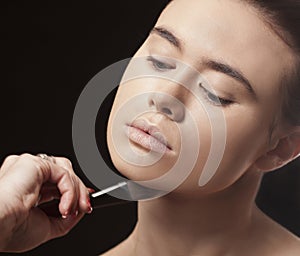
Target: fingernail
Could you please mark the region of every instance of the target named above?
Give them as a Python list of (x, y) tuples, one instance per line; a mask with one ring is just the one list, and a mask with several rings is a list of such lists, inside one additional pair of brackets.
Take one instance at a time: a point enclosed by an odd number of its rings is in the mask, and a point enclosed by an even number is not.
[(78, 215), (78, 210), (77, 210), (70, 216), (75, 217), (79, 216)]
[(88, 192), (90, 193), (94, 193), (96, 191), (94, 189), (90, 188), (88, 188)]
[(62, 213), (62, 218), (65, 219), (68, 217), (68, 211), (66, 211), (63, 215)]
[(90, 198), (87, 198), (87, 205), (88, 209), (87, 213), (90, 214), (92, 212), (93, 208), (91, 206)]
[(90, 214), (92, 213), (93, 209), (90, 205), (87, 213)]

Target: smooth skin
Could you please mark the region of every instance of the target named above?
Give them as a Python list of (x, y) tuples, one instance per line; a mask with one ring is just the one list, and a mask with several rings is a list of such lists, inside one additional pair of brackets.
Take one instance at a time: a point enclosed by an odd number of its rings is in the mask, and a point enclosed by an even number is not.
[[(0, 203), (1, 207), (0, 216), (0, 252), (21, 252), (29, 250), (51, 239), (65, 235), (73, 228), (86, 213), (91, 213), (92, 209), (89, 200), (89, 190), (75, 174), (72, 168), (71, 162), (67, 158), (59, 157), (51, 157), (47, 160), (28, 154), (24, 154), (19, 156), (13, 155), (6, 158), (0, 170)], [(59, 211), (62, 217), (53, 217), (49, 216), (37, 206), (52, 200), (55, 198), (60, 199), (59, 206)]]
[[(226, 121), (226, 149), (216, 174), (204, 187), (198, 187), (198, 181), (208, 155), (211, 138), (210, 128), (205, 112), (187, 89), (179, 84), (161, 79), (149, 78), (137, 79), (120, 86), (115, 99), (108, 125), (108, 145), (113, 162), (120, 172), (132, 180), (146, 180), (161, 176), (177, 160), (180, 150), (180, 138), (176, 129), (178, 121), (169, 114), (176, 108), (168, 100), (154, 95), (149, 97), (149, 113), (140, 116), (161, 129), (172, 149), (173, 153), (164, 156), (156, 163), (150, 166), (142, 167), (130, 164), (120, 157), (111, 137), (112, 124), (118, 110), (131, 97), (147, 92), (162, 92), (179, 99), (192, 114), (196, 121), (201, 139), (201, 150), (191, 175), (174, 191), (163, 197), (139, 203), (138, 210), (138, 221), (132, 234), (123, 242), (103, 255), (107, 256), (116, 255), (164, 255), (198, 255), (213, 256), (218, 255), (245, 256), (262, 255), (267, 256), (300, 255), (300, 242), (298, 238), (265, 215), (255, 206), (255, 199), (263, 174), (281, 167), (297, 157), (300, 151), (300, 138), (299, 127), (291, 126), (284, 122), (281, 115), (282, 101), (281, 84), (284, 74), (293, 67), (294, 59), (293, 52), (266, 23), (258, 11), (241, 1), (229, 0), (174, 0), (163, 12), (154, 27), (171, 32), (180, 41), (181, 49), (175, 46), (173, 41), (153, 31), (134, 57), (153, 56), (159, 58), (160, 62), (150, 63), (158, 72), (174, 72), (174, 63), (166, 62), (161, 56), (179, 60), (197, 69), (213, 88), (199, 88), (199, 95), (208, 109), (222, 110)], [(250, 83), (255, 93), (250, 93), (240, 81), (213, 69), (205, 64), (207, 59), (220, 60), (239, 70)], [(222, 100), (221, 105), (216, 102), (216, 96)], [(133, 147), (141, 148), (132, 143)]]

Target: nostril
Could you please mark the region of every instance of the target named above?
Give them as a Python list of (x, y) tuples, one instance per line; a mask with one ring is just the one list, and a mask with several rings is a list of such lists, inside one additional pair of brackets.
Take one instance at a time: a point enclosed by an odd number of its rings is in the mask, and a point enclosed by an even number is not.
[(168, 115), (172, 115), (172, 113), (170, 109), (168, 108), (162, 108), (162, 112)]
[(155, 104), (153, 100), (151, 99), (149, 102), (149, 106), (154, 106)]

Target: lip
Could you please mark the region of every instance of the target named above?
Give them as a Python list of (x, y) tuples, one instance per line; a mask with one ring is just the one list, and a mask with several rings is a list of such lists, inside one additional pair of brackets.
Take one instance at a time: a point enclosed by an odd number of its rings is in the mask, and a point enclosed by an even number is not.
[(146, 149), (157, 152), (158, 153), (166, 153), (173, 150), (167, 142), (164, 135), (163, 135), (158, 127), (149, 124), (146, 120), (140, 119), (141, 120), (136, 120), (130, 124), (126, 124), (126, 134), (130, 140), (136, 143)]

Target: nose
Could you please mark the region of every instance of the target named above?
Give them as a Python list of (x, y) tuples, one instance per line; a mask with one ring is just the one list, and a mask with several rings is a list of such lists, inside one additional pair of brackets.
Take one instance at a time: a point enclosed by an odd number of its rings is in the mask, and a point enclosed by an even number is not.
[(156, 93), (151, 93), (148, 99), (148, 103), (150, 108), (155, 108), (156, 110), (157, 111), (162, 113), (166, 115), (171, 119), (174, 121), (178, 122), (182, 122), (184, 120), (185, 112), (185, 108), (182, 102), (181, 102), (175, 97), (164, 92), (154, 92)]

